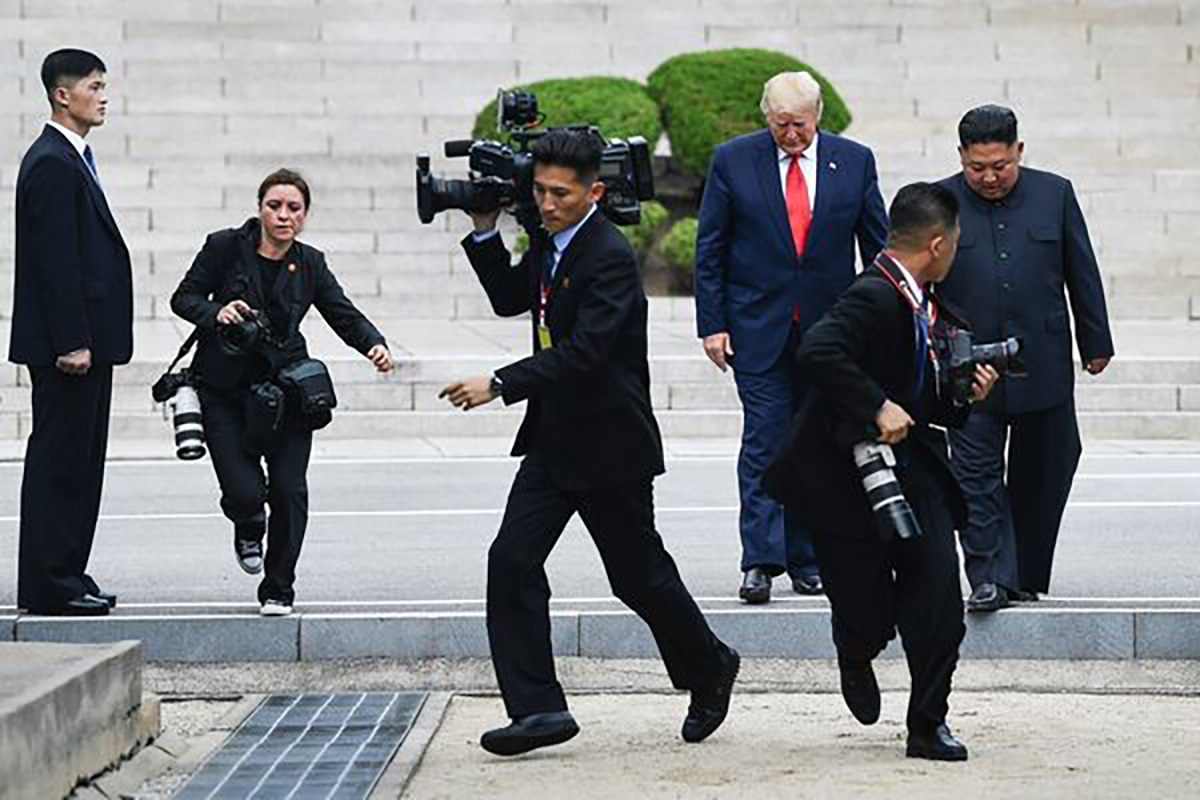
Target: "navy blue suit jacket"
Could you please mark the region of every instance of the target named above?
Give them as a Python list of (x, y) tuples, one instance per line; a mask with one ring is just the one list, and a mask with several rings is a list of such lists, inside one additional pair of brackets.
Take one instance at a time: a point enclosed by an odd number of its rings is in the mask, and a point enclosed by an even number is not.
[(1067, 289), (1080, 356), (1085, 360), (1112, 356), (1114, 351), (1100, 273), (1081, 211), (1070, 182), (1055, 174), (1022, 167), (1016, 185), (1007, 197), (997, 202), (983, 199), (969, 188), (961, 172), (939, 182), (957, 195), (960, 202), (961, 235), (956, 258), (948, 277), (938, 286), (938, 292), (968, 320), (979, 342), (989, 342), (1012, 336), (1022, 338), (1028, 376), (1005, 376), (982, 407), (993, 413), (1025, 413), (1049, 408), (1069, 400), (1073, 391), (1074, 371)]
[(871, 263), (886, 241), (887, 217), (878, 185), (874, 156), (866, 146), (821, 130), (817, 143), (818, 180), (815, 205), (803, 257), (796, 256), (780, 180), (776, 144), (765, 129), (728, 140), (714, 151), (701, 205), (696, 248), (695, 279), (698, 332), (701, 337), (724, 331), (730, 332), (734, 368), (751, 373), (767, 371), (778, 359), (787, 341), (794, 307), (799, 305), (801, 326), (806, 328), (817, 321), (855, 277), (854, 244), (857, 240), (864, 266)]
[(94, 364), (124, 364), (131, 360), (133, 307), (131, 265), (128, 251), (103, 194), (79, 153), (60, 132), (47, 125), (23, 158), (18, 176), (16, 198), (16, 255), (14, 301), (9, 358), (13, 362), (37, 366), (52, 366), (58, 356), (89, 347)]

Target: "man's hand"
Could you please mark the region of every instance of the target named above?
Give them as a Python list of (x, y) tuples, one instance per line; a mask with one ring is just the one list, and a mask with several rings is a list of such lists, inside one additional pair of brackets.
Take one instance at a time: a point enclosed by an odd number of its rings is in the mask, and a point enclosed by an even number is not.
[(980, 402), (986, 398), (1000, 377), (999, 373), (990, 365), (976, 364), (975, 373), (970, 396), (970, 402)]
[(492, 230), (496, 227), (502, 210), (498, 209), (486, 212), (467, 212), (472, 219), (474, 226), (474, 231), (481, 234)]
[(85, 375), (89, 370), (92, 363), (92, 356), (89, 348), (85, 348), (56, 357), (56, 367), (62, 372), (69, 375)]
[(251, 314), (252, 309), (246, 302), (240, 299), (235, 299), (219, 310), (216, 317), (216, 321), (220, 324), (225, 325), (237, 324), (240, 323)]
[(491, 389), (491, 375), (483, 375), (464, 379), (450, 384), (440, 391), (438, 397), (445, 398), (456, 407), (462, 408), (465, 412), (475, 407), (484, 405), (494, 400), (496, 396)]
[(366, 356), (376, 368), (378, 372), (385, 373), (389, 372), (393, 367), (393, 360), (387, 347), (383, 344), (377, 344), (368, 351)]
[(878, 413), (875, 421), (880, 433), (877, 441), (891, 445), (899, 443), (906, 438), (909, 428), (915, 423), (910, 415), (900, 406), (890, 400), (885, 400)]
[(1108, 365), (1111, 359), (1107, 357), (1095, 358), (1087, 360), (1083, 365), (1085, 371), (1092, 375), (1099, 375)]
[(729, 357), (733, 355), (730, 336), (728, 332), (720, 332), (704, 337), (703, 346), (706, 354), (711, 361), (724, 372), (727, 368)]

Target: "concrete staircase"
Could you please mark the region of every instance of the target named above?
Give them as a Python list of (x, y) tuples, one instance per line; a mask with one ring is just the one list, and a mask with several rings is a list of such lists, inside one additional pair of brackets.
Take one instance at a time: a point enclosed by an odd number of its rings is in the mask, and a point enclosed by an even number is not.
[[(468, 134), (474, 114), (500, 85), (565, 75), (616, 74), (641, 79), (664, 58), (682, 51), (733, 46), (771, 46), (807, 60), (835, 81), (856, 115), (850, 134), (876, 149), (885, 196), (907, 181), (940, 177), (956, 170), (955, 125), (964, 109), (987, 100), (1010, 103), (1020, 114), (1028, 164), (1064, 172), (1076, 185), (1100, 255), (1113, 316), (1133, 320), (1160, 319), (1186, 332), (1200, 273), (1190, 254), (1200, 248), (1200, 148), (1192, 134), (1200, 120), (1200, 4), (1190, 0), (791, 0), (662, 0), (652, 5), (610, 0), (564, 3), (449, 0), (181, 0), (14, 0), (0, 5), (0, 99), (11, 111), (0, 123), (0, 318), (11, 311), (13, 191), (20, 155), (42, 126), (47, 108), (37, 74), (44, 53), (73, 44), (97, 50), (109, 64), (111, 115), (92, 138), (104, 184), (135, 257), (139, 361), (120, 372), (114, 438), (165, 440), (167, 426), (155, 418), (145, 390), (181, 337), (165, 301), (208, 231), (236, 224), (253, 212), (256, 183), (270, 170), (284, 164), (304, 170), (315, 188), (307, 240), (324, 249), (353, 298), (380, 323), (407, 364), (390, 380), (375, 379), (362, 362), (335, 363), (344, 410), (326, 436), (506, 436), (515, 426), (515, 413), (489, 409), (466, 415), (441, 410), (431, 395), (437, 381), (497, 365), (495, 349), (431, 342), (412, 320), (479, 326), (491, 313), (457, 244), (467, 222), (457, 213), (420, 226), (414, 208), (414, 154), (430, 149), (437, 170), (460, 174), (465, 165), (440, 158), (440, 143)], [(1200, 365), (1187, 350), (1165, 363), (1150, 336), (1128, 361), (1079, 393), (1086, 433), (1095, 436), (1193, 436)], [(690, 337), (688, 300), (662, 300), (654, 319), (676, 327), (654, 343), (655, 400), (668, 436), (736, 436), (739, 425), (732, 386), (702, 361)], [(0, 443), (28, 432), (28, 393), (13, 370), (0, 379)], [(519, 354), (527, 342), (514, 327), (504, 352)], [(318, 353), (345, 356), (339, 345), (321, 344)], [(1118, 336), (1118, 352), (1132, 353)]]

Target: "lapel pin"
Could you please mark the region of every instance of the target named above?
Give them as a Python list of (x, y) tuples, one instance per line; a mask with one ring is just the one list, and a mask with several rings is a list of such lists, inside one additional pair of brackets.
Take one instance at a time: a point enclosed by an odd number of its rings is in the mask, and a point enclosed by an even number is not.
[(829, 168), (834, 171), (836, 171), (838, 167), (836, 162), (831, 161), (830, 163), (829, 161)]
[(287, 268), (289, 273), (295, 273), (297, 269), (296, 264), (293, 262), (289, 263)]
[(569, 276), (564, 276), (561, 286), (564, 289), (569, 288), (570, 280)]

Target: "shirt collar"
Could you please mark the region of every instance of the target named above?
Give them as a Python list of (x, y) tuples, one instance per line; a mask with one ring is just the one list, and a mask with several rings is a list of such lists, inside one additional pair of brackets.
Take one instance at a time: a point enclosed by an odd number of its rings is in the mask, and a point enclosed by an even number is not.
[[(818, 131), (814, 136), (808, 147), (801, 153), (800, 158), (806, 160), (811, 160), (815, 161), (817, 151), (818, 141), (820, 135)], [(778, 161), (783, 162), (790, 160), (791, 156), (776, 144), (777, 157)]]
[(82, 157), (87, 144), (82, 136), (59, 123), (53, 120), (48, 120), (47, 124), (62, 134), (77, 151)]
[(1022, 203), (1024, 195), (1022, 188), (1023, 180), (1018, 172), (1018, 178), (1011, 191), (1004, 197), (997, 201), (990, 200), (976, 193), (966, 182), (965, 175), (962, 177), (963, 183), (967, 196), (971, 197), (975, 203), (983, 207), (990, 207), (999, 206), (1011, 209), (1018, 208)]
[(597, 210), (597, 206), (593, 203), (588, 211), (579, 222), (567, 228), (552, 235), (552, 239), (556, 253), (560, 255), (564, 253), (573, 238), (580, 228)]
[(888, 255), (890, 259), (898, 268), (915, 297), (919, 305), (924, 305), (925, 301), (925, 294), (922, 288), (905, 266), (899, 259), (889, 253)]

